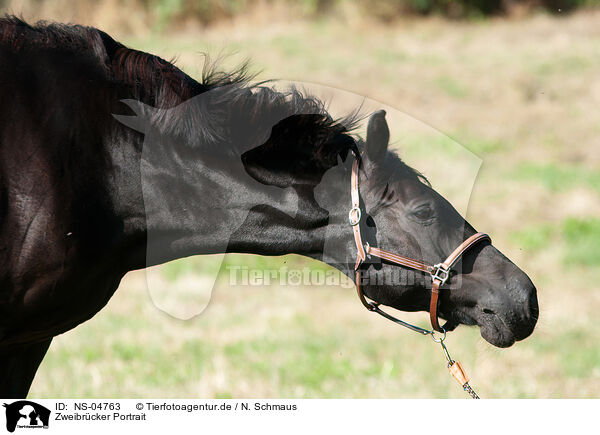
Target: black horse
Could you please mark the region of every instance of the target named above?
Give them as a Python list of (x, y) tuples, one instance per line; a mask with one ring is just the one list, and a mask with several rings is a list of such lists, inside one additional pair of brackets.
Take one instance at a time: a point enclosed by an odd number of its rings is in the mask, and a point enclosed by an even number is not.
[[(53, 337), (91, 318), (106, 304), (127, 272), (190, 255), (231, 252), (277, 255), (296, 253), (324, 261), (353, 277), (356, 248), (347, 215), (350, 204), (350, 167), (355, 155), (361, 160), (361, 203), (365, 214), (363, 236), (373, 244), (432, 264), (447, 256), (452, 249), (475, 232), (445, 199), (434, 191), (423, 177), (387, 149), (389, 136), (383, 112), (373, 115), (365, 142), (351, 130), (360, 120), (353, 116), (334, 121), (321, 102), (294, 89), (281, 93), (264, 83), (251, 85), (244, 68), (229, 74), (207, 66), (199, 83), (159, 57), (126, 48), (95, 28), (40, 23), (33, 27), (14, 17), (0, 19), (0, 389), (1, 397), (24, 397)], [(484, 339), (503, 348), (532, 334), (538, 315), (536, 289), (528, 277), (487, 241), (466, 253), (461, 261), (462, 274), (452, 275), (440, 297), (439, 314), (449, 322), (447, 329), (463, 324), (479, 326)], [(369, 298), (405, 311), (428, 311), (429, 277), (370, 259), (363, 267), (366, 279), (362, 289)], [(380, 278), (392, 268), (408, 276), (392, 283)]]

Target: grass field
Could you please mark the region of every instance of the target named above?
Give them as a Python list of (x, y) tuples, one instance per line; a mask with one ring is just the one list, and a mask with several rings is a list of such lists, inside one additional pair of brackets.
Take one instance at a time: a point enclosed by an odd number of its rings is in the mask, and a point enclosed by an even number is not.
[[(600, 32), (598, 12), (584, 12), (556, 19), (542, 15), (520, 20), (450, 22), (434, 19), (401, 22), (391, 26), (361, 22), (347, 26), (337, 22), (260, 22), (242, 19), (200, 32), (172, 35), (120, 36), (130, 46), (172, 58), (191, 75), (198, 76), (203, 62), (200, 52), (237, 52), (226, 64), (250, 57), (261, 78), (275, 78), (323, 84), (370, 97), (439, 130), (480, 157), (483, 162), (471, 196), (467, 217), (477, 229), (490, 233), (496, 246), (529, 273), (538, 288), (541, 313), (535, 335), (503, 351), (486, 344), (475, 329), (460, 328), (447, 339), (451, 353), (464, 364), (479, 395), (489, 398), (600, 397), (600, 289), (596, 281), (600, 273)], [(463, 398), (464, 394), (447, 373), (440, 349), (428, 339), (407, 332), (365, 311), (349, 287), (231, 286), (223, 264), (207, 311), (186, 322), (161, 313), (149, 299), (144, 271), (128, 274), (108, 306), (89, 322), (55, 339), (32, 386), (31, 397), (299, 397)], [(204, 273), (219, 261), (198, 257), (166, 265), (152, 272), (164, 275), (166, 286), (202, 286)], [(264, 258), (229, 255), (224, 262), (262, 268), (322, 266), (300, 257)], [(428, 152), (429, 136), (403, 130), (401, 122), (391, 124), (395, 148)], [(426, 325), (424, 313), (405, 316)], [(432, 168), (424, 164), (416, 168), (432, 176)]]

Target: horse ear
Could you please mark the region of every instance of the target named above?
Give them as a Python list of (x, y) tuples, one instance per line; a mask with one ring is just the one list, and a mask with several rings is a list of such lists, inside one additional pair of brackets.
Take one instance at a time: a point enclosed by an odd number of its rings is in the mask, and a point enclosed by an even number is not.
[(383, 159), (387, 151), (390, 135), (387, 123), (385, 119), (386, 112), (383, 110), (379, 110), (371, 115), (367, 128), (366, 151), (369, 158), (372, 162), (377, 162)]

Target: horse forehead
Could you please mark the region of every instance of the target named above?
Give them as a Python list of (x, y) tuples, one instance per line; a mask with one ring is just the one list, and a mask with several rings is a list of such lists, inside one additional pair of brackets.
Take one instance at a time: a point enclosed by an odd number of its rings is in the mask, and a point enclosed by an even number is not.
[(393, 193), (401, 201), (406, 202), (417, 197), (429, 195), (435, 195), (433, 190), (419, 180), (416, 176), (404, 172), (388, 171), (375, 172), (368, 177), (367, 182), (369, 185), (369, 190), (374, 194), (379, 194), (387, 188), (388, 192)]

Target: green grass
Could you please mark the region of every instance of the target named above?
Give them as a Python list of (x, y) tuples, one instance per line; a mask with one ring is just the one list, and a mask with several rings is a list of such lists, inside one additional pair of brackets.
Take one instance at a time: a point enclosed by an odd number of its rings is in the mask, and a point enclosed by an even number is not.
[[(557, 358), (561, 374), (564, 378), (587, 379), (597, 377), (600, 373), (600, 348), (598, 344), (600, 337), (597, 331), (591, 331), (585, 328), (579, 327), (568, 327), (560, 328), (556, 335), (544, 337), (535, 341), (534, 346), (541, 358)], [(560, 352), (557, 352), (557, 343), (560, 343)]]
[(557, 250), (561, 252), (563, 264), (573, 266), (600, 267), (600, 218), (581, 218), (571, 217), (557, 223), (540, 225), (526, 229), (511, 232), (511, 241), (528, 252), (534, 252), (544, 250)]
[(225, 256), (197, 256), (180, 259), (172, 261), (161, 266), (161, 271), (166, 280), (171, 283), (176, 281), (185, 275), (192, 275), (197, 276), (218, 274), (222, 277), (226, 277), (229, 273), (228, 266), (240, 266), (252, 270), (281, 270), (285, 271), (285, 267), (300, 270), (307, 266), (310, 270), (320, 270), (324, 271), (330, 269), (330, 267), (320, 262), (315, 261), (308, 258), (295, 255), (291, 255), (272, 257), (266, 256), (239, 254), (228, 254)]
[(409, 59), (409, 55), (403, 52), (385, 47), (377, 47), (374, 51), (374, 55), (376, 60), (382, 65), (395, 65), (407, 62)]
[(568, 264), (591, 266), (600, 266), (600, 219), (596, 218), (580, 219), (574, 218), (570, 218), (563, 222), (561, 229), (562, 235), (567, 245), (565, 262)]
[(300, 40), (298, 37), (294, 36), (281, 35), (273, 39), (272, 43), (274, 48), (278, 49), (282, 55), (290, 57), (306, 55), (307, 50), (309, 50), (305, 41)]
[[(446, 158), (456, 158), (462, 156), (462, 144), (457, 143), (453, 138), (442, 133), (437, 132), (430, 134), (414, 134), (407, 136), (402, 136), (397, 144), (393, 144), (401, 149), (401, 157), (408, 160), (415, 159), (432, 154), (444, 156)], [(431, 168), (423, 168), (427, 170)]]
[(467, 139), (462, 142), (467, 148), (477, 155), (483, 157), (489, 156), (491, 154), (503, 151), (507, 151), (510, 150), (510, 146), (506, 143), (501, 140), (492, 139), (476, 138), (470, 138), (469, 139), (467, 135)]
[[(360, 394), (367, 388), (365, 384), (366, 380), (378, 382), (394, 382), (410, 373), (409, 368), (412, 364), (419, 364), (421, 368), (437, 372), (436, 361), (443, 369), (443, 361), (435, 358), (435, 345), (427, 349), (427, 355), (420, 359), (418, 354), (408, 352), (409, 346), (395, 346), (395, 339), (377, 339), (372, 342), (363, 340), (369, 335), (365, 332), (350, 335), (344, 328), (338, 327), (324, 331), (320, 328), (315, 328), (313, 319), (297, 315), (291, 322), (282, 324), (278, 334), (270, 334), (253, 339), (236, 341), (224, 347), (224, 354), (233, 365), (231, 369), (236, 375), (242, 378), (251, 376), (261, 378), (263, 383), (275, 383), (285, 396), (295, 397), (294, 391), (302, 391), (301, 397), (341, 397), (340, 391), (352, 391), (351, 395)], [(408, 342), (419, 342), (418, 338), (399, 331), (399, 337)]]
[(512, 175), (518, 179), (540, 184), (547, 189), (554, 192), (558, 192), (576, 188), (576, 187), (590, 189), (596, 192), (600, 192), (600, 171), (592, 169), (579, 165), (558, 165), (549, 163), (545, 164), (529, 163), (521, 163), (517, 168), (512, 171)]
[(467, 87), (461, 83), (458, 79), (448, 76), (441, 76), (434, 80), (434, 85), (439, 89), (444, 92), (449, 96), (454, 98), (461, 99), (465, 98), (469, 95), (469, 91)]
[(298, 329), (292, 329), (293, 334), (281, 333), (276, 336), (260, 337), (254, 340), (245, 340), (230, 344), (225, 349), (225, 354), (231, 361), (240, 361), (239, 366), (235, 370), (243, 376), (258, 375), (264, 378), (275, 378), (280, 385), (284, 388), (289, 385), (301, 385), (309, 396), (318, 397), (324, 394), (330, 396), (336, 392), (323, 387), (328, 383), (340, 383), (356, 376), (356, 368), (349, 355), (341, 356), (334, 351), (346, 342), (330, 335), (315, 335), (311, 336), (305, 333), (297, 334)]
[[(122, 319), (112, 319), (113, 324), (118, 325), (125, 334), (100, 332), (97, 328), (87, 328), (87, 340), (74, 342), (67, 348), (57, 346), (56, 350), (43, 363), (54, 376), (45, 380), (55, 389), (54, 397), (72, 397), (74, 390), (81, 397), (106, 397), (134, 394), (136, 388), (149, 390), (166, 385), (171, 385), (174, 390), (179, 389), (192, 379), (201, 378), (208, 367), (214, 354), (214, 345), (195, 339), (175, 344), (159, 332), (150, 335), (144, 340), (132, 340), (127, 337), (131, 334), (140, 334), (142, 328), (125, 328)], [(71, 377), (70, 372), (75, 367), (95, 367), (95, 371), (88, 370), (77, 378)], [(102, 387), (98, 386), (95, 377), (102, 379)], [(105, 332), (109, 325), (102, 323), (102, 327)], [(149, 325), (143, 325), (146, 332)], [(111, 376), (110, 373), (120, 373)]]
[(557, 227), (550, 224), (547, 224), (515, 231), (512, 232), (510, 237), (512, 242), (528, 252), (537, 251), (544, 249), (549, 249), (554, 238), (557, 232)]
[(556, 74), (573, 73), (580, 73), (591, 68), (597, 64), (594, 60), (588, 57), (580, 55), (568, 55), (556, 59), (540, 61), (540, 63), (534, 64), (533, 73), (545, 76)]

